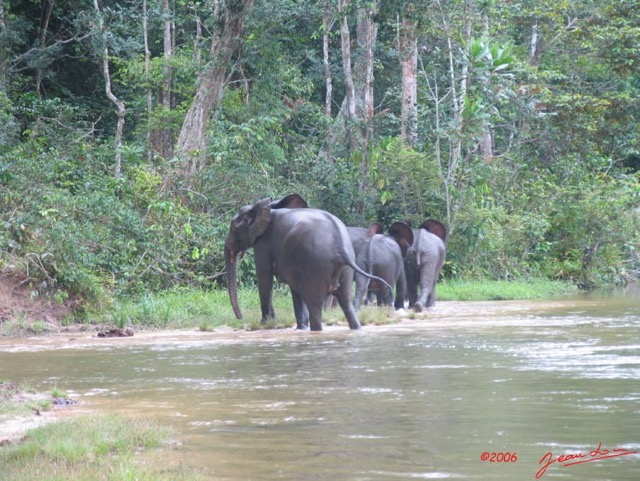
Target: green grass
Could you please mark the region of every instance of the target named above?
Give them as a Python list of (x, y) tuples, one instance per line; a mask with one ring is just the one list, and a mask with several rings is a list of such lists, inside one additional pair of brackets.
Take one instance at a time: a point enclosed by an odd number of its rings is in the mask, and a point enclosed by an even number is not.
[[(97, 314), (102, 322), (110, 322), (119, 327), (134, 326), (161, 329), (177, 329), (194, 328), (207, 331), (223, 326), (241, 329), (259, 329), (261, 314), (257, 291), (252, 289), (240, 289), (238, 293), (239, 303), (243, 313), (243, 319), (239, 320), (235, 317), (226, 291), (218, 290), (207, 291), (199, 290), (180, 290), (146, 294), (138, 299), (117, 302), (111, 312)], [(278, 315), (278, 320), (269, 326), (274, 328), (295, 325), (290, 294), (283, 289), (275, 289), (274, 294), (274, 308)]]
[(26, 384), (18, 385), (9, 381), (4, 380), (0, 380), (0, 422), (17, 417), (32, 415), (35, 412), (49, 411), (53, 404), (51, 397), (37, 392)]
[[(223, 326), (247, 330), (287, 328), (296, 325), (289, 290), (282, 286), (274, 291), (274, 308), (278, 318), (266, 325), (260, 324), (261, 314), (257, 289), (241, 289), (238, 293), (239, 303), (243, 313), (243, 320), (237, 320), (234, 314), (226, 291), (220, 290), (205, 291), (199, 290), (181, 290), (147, 294), (138, 299), (117, 302), (111, 311), (98, 314), (101, 322), (114, 324), (118, 327), (131, 326), (141, 328), (166, 329), (199, 329), (203, 331), (210, 331)], [(570, 284), (553, 281), (536, 279), (525, 281), (443, 281), (438, 284), (437, 292), (438, 300), (476, 301), (485, 300), (518, 300), (548, 298), (572, 292), (577, 289)], [(392, 310), (364, 307), (359, 314), (363, 325), (373, 325), (394, 322), (390, 314)], [(326, 325), (347, 325), (341, 310), (337, 308), (324, 313), (324, 321)]]
[(446, 281), (437, 284), (437, 299), (441, 301), (446, 300), (467, 301), (525, 300), (551, 298), (578, 291), (575, 286), (568, 283), (543, 279), (532, 279), (524, 281)]
[(197, 476), (193, 469), (182, 466), (171, 466), (171, 461), (166, 452), (166, 442), (171, 433), (168, 429), (146, 420), (130, 419), (118, 415), (77, 416), (68, 420), (56, 422), (31, 430), (22, 442), (0, 447), (0, 481), (56, 481), (60, 480), (89, 481), (103, 480), (107, 481), (136, 480), (146, 481), (179, 480), (196, 480)]

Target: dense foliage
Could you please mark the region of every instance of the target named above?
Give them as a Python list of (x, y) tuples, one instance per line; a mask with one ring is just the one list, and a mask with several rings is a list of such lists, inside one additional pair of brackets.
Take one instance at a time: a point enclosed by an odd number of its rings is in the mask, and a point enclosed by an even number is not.
[[(272, 1), (255, 1), (247, 19), (241, 48), (234, 54), (221, 100), (206, 129), (206, 150), (186, 158), (173, 148), (205, 67), (213, 63), (211, 41), (220, 30), (222, 12), (238, 1), (198, 0), (99, 1), (0, 0), (0, 268), (26, 271), (41, 292), (64, 298), (68, 292), (92, 301), (183, 285), (216, 286), (223, 282), (222, 246), (231, 216), (244, 203), (297, 191), (312, 205), (336, 213), (348, 226), (436, 217), (448, 225), (450, 237), (446, 277), (509, 279), (541, 276), (589, 286), (626, 282), (640, 273), (640, 19), (635, 1), (430, 1), (350, 2)], [(377, 33), (373, 54), (373, 115), (354, 120), (343, 115), (345, 82), (339, 25), (346, 18), (354, 39), (357, 21), (365, 10)], [(401, 18), (413, 25), (417, 48), (415, 138), (403, 138), (401, 50), (399, 46)], [(122, 142), (116, 147), (117, 108), (105, 92), (104, 64), (109, 65), (111, 91), (126, 108)], [(252, 263), (242, 262), (241, 282), (253, 283)], [(325, 109), (327, 77), (332, 81), (331, 113)], [(328, 39), (328, 70), (323, 67), (322, 37)], [(360, 52), (353, 50), (356, 81)], [(145, 60), (145, 26), (149, 50)]]

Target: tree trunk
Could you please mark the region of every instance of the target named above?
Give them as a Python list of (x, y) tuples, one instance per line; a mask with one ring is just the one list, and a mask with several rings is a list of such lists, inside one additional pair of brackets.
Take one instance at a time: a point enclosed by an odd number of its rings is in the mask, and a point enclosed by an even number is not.
[(414, 147), (417, 140), (417, 52), (416, 23), (408, 18), (402, 18), (399, 40), (399, 50), (402, 78), (401, 107), (401, 137), (408, 146)]
[[(53, 1), (47, 0), (46, 3), (46, 9), (41, 24), (40, 34), (38, 39), (40, 51), (44, 51), (46, 46), (46, 36), (54, 5)], [(35, 69), (35, 89), (38, 97), (41, 97), (42, 91), (42, 67), (39, 62)]]
[[(479, 148), (482, 162), (488, 165), (492, 163), (494, 158), (494, 147), (492, 126), (488, 123), (485, 123), (481, 137)], [(484, 12), (483, 17), (483, 37), (485, 42), (487, 42), (489, 37), (489, 17)], [(489, 79), (487, 78), (484, 83), (484, 88), (488, 88)]]
[[(163, 80), (162, 97), (163, 115), (168, 115), (172, 108), (172, 71), (171, 62), (173, 54), (172, 29), (172, 13), (169, 4), (169, 0), (163, 0), (162, 5), (164, 22), (163, 35)], [(161, 153), (163, 158), (168, 159), (173, 156), (173, 129), (169, 127), (162, 128)]]
[[(7, 60), (4, 55), (0, 55), (0, 93), (6, 92), (6, 84), (7, 80), (6, 75), (6, 65), (5, 63)], [(0, 36), (4, 36), (6, 31), (6, 26), (4, 9), (3, 0), (0, 0)]]
[[(345, 10), (347, 4), (347, 0), (338, 0), (338, 7), (342, 20), (340, 29), (341, 37), (341, 48), (345, 89), (345, 98), (343, 106), (341, 110), (341, 114), (349, 124), (355, 121), (356, 114), (355, 91), (351, 60), (351, 41), (347, 16)], [(351, 129), (348, 124), (347, 129)]]
[(537, 19), (532, 26), (532, 30), (530, 44), (530, 50), (529, 59), (530, 65), (534, 66), (538, 66), (540, 58), (539, 37), (539, 33)]
[(330, 18), (330, 3), (326, 0), (323, 16), (323, 64), (325, 79), (325, 86), (326, 90), (325, 95), (325, 114), (327, 117), (331, 117), (332, 105), (332, 92), (333, 88), (332, 77), (329, 59), (329, 35), (333, 25), (333, 22)]
[(205, 155), (206, 141), (206, 129), (214, 106), (218, 105), (222, 97), (231, 59), (240, 46), (244, 28), (244, 24), (254, 0), (237, 0), (228, 2), (224, 14), (224, 24), (220, 33), (214, 37), (210, 51), (210, 62), (208, 66), (199, 77), (199, 85), (191, 105), (186, 115), (181, 129), (176, 148), (176, 155), (190, 158), (190, 162), (186, 172), (188, 176), (196, 173), (200, 157)]
[(377, 26), (373, 18), (378, 12), (378, 1), (368, 3), (366, 7), (359, 8), (357, 14), (357, 37), (358, 53), (354, 67), (356, 75), (356, 116), (358, 120), (359, 131), (357, 140), (359, 144), (358, 149), (361, 155), (360, 170), (360, 189), (363, 193), (369, 177), (369, 151), (371, 140), (373, 136), (374, 98), (374, 50), (377, 38)]
[(377, 25), (374, 20), (374, 16), (378, 13), (378, 1), (367, 4), (367, 8), (363, 7), (358, 8), (357, 15), (357, 45), (358, 49), (356, 59), (354, 66), (354, 73), (356, 92), (356, 116), (360, 119), (369, 122), (373, 119), (374, 113), (374, 50), (377, 38)]
[(151, 54), (149, 46), (148, 31), (148, 4), (147, 0), (143, 0), (143, 36), (145, 56), (144, 73), (145, 71), (145, 80), (147, 84), (147, 121), (146, 144), (146, 153), (147, 161), (151, 162), (153, 158), (152, 133), (151, 130), (151, 120), (153, 113), (153, 96), (150, 84)]
[(107, 98), (117, 107), (117, 122), (115, 138), (115, 163), (114, 174), (116, 178), (120, 177), (122, 168), (121, 157), (122, 138), (124, 129), (126, 109), (124, 103), (113, 94), (111, 86), (111, 80), (109, 68), (108, 49), (106, 31), (104, 25), (104, 20), (97, 0), (93, 0), (102, 46), (102, 72), (105, 82), (105, 91)]

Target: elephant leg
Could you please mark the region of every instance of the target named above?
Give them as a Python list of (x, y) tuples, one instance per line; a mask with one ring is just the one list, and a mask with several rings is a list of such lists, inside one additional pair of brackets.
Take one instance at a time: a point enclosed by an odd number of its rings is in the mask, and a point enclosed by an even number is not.
[(329, 310), (335, 308), (337, 305), (337, 300), (332, 294), (328, 294), (325, 300), (323, 308), (325, 310)]
[(367, 295), (365, 299), (365, 305), (377, 303), (378, 301), (378, 294), (377, 292), (372, 290), (367, 290)]
[(406, 279), (404, 273), (405, 272), (401, 272), (396, 283), (396, 292), (394, 304), (394, 309), (398, 310), (404, 308), (404, 303), (406, 291)]
[(297, 329), (300, 330), (309, 330), (309, 313), (308, 309), (301, 296), (298, 292), (291, 289), (291, 293), (293, 302), (294, 311), (296, 319)]
[(434, 281), (433, 278), (433, 267), (427, 264), (422, 266), (420, 276), (420, 283), (421, 289), (420, 295), (418, 300), (414, 306), (414, 310), (417, 312), (421, 312), (425, 307), (433, 307), (429, 305), (429, 298), (432, 297)]
[(264, 273), (259, 272), (258, 279), (258, 286), (262, 317), (261, 319), (261, 323), (265, 323), (271, 319), (275, 319), (275, 312), (273, 306), (273, 276), (272, 272)]
[(324, 299), (320, 299), (319, 301), (309, 300), (305, 303), (307, 304), (310, 329), (313, 331), (319, 331), (323, 330), (322, 321), (322, 314)]
[(408, 280), (407, 285), (407, 294), (409, 302), (409, 308), (413, 308), (418, 300), (418, 295), (417, 284), (418, 283), (413, 280)]
[(356, 330), (361, 328), (361, 327), (356, 310), (350, 300), (351, 292), (351, 288), (353, 280), (353, 270), (347, 266), (343, 266), (339, 280), (340, 284), (334, 293), (351, 329)]
[(361, 304), (367, 293), (368, 288), (370, 280), (364, 276), (357, 273), (355, 277), (356, 283), (356, 289), (355, 296), (353, 302), (354, 308), (355, 306), (356, 311), (359, 310)]

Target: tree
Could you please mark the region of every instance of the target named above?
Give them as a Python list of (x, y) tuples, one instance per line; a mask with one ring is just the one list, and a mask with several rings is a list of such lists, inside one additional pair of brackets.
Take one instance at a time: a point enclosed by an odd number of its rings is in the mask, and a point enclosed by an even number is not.
[(97, 34), (99, 35), (101, 47), (101, 64), (105, 85), (105, 93), (107, 97), (117, 108), (117, 124), (114, 142), (115, 146), (115, 152), (114, 156), (115, 162), (114, 173), (115, 177), (120, 177), (122, 169), (122, 139), (124, 130), (126, 110), (125, 105), (113, 92), (109, 64), (109, 54), (107, 34), (103, 16), (99, 5), (98, 0), (93, 0), (97, 24)]
[(209, 54), (209, 63), (198, 79), (199, 84), (193, 100), (184, 120), (179, 136), (176, 148), (176, 155), (191, 159), (185, 173), (190, 176), (195, 174), (204, 161), (206, 142), (206, 130), (213, 109), (219, 104), (222, 98), (230, 64), (234, 55), (241, 45), (245, 22), (254, 0), (233, 0), (226, 3), (226, 8), (220, 13), (223, 17), (220, 21), (221, 27), (220, 31), (214, 33)]
[(402, 78), (401, 99), (401, 136), (407, 145), (414, 147), (417, 140), (417, 95), (418, 91), (417, 86), (417, 60), (418, 56), (417, 47), (417, 23), (411, 14), (413, 12), (405, 12), (402, 16), (400, 23), (399, 41), (398, 49), (400, 61)]

